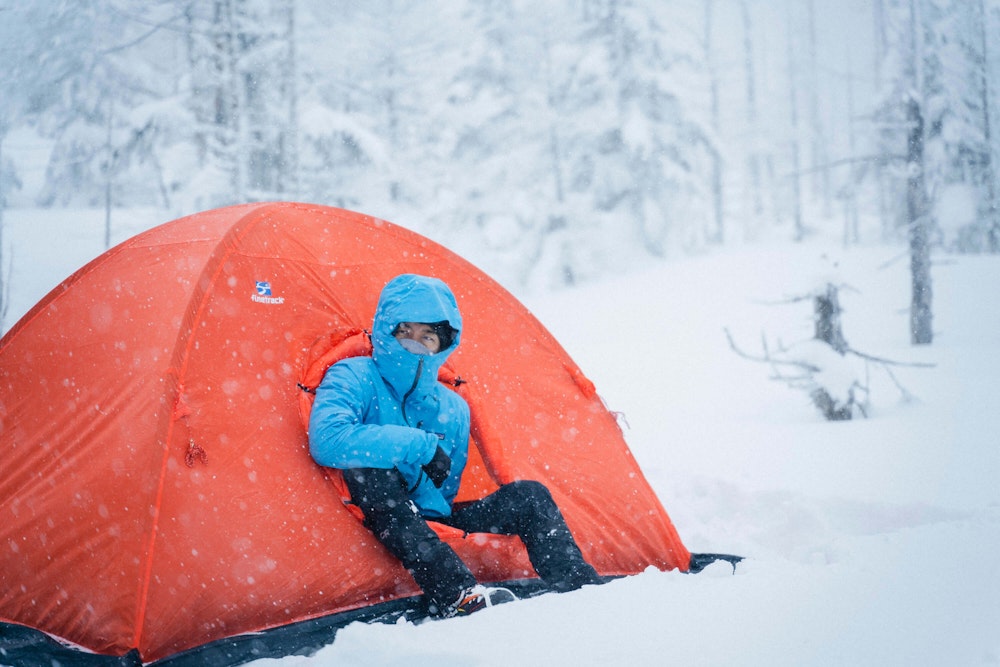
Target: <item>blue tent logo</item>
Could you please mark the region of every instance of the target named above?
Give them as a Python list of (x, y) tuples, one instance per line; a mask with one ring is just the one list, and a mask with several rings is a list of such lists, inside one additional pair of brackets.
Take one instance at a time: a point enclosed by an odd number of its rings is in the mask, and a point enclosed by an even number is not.
[(272, 287), (270, 281), (255, 281), (255, 293), (250, 296), (251, 300), (258, 303), (271, 304), (283, 304), (285, 300), (283, 296), (273, 296)]

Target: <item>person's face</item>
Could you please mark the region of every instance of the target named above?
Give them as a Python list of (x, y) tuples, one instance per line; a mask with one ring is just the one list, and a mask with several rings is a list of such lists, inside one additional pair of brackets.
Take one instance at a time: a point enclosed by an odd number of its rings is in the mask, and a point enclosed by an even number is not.
[(403, 322), (398, 324), (392, 335), (398, 340), (409, 339), (418, 342), (425, 346), (433, 354), (440, 352), (440, 340), (438, 336), (430, 325), (424, 323), (408, 322)]

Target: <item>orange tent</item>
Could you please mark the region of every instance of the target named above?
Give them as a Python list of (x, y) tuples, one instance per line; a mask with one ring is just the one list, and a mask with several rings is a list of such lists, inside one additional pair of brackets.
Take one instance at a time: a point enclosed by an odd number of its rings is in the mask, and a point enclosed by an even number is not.
[[(301, 384), (317, 373), (317, 360), (371, 322), (379, 291), (391, 277), (406, 272), (437, 276), (452, 286), (465, 320), (462, 345), (450, 361), (476, 411), (475, 444), (459, 497), (473, 497), (513, 478), (537, 479), (548, 485), (589, 561), (605, 576), (633, 574), (650, 567), (687, 570), (691, 558), (591, 384), (542, 325), (503, 288), (447, 249), (388, 222), (339, 209), (291, 203), (262, 203), (203, 212), (156, 227), (106, 252), (64, 281), (17, 323), (0, 342), (0, 620), (44, 631), (100, 654), (122, 655), (134, 649), (149, 663), (218, 639), (275, 628), (419, 595), (414, 582), (342, 505), (329, 473), (310, 459), (300, 413)], [(483, 581), (512, 581), (535, 577), (517, 538), (451, 535), (453, 546)], [(520, 347), (512, 350), (503, 330), (519, 330)]]

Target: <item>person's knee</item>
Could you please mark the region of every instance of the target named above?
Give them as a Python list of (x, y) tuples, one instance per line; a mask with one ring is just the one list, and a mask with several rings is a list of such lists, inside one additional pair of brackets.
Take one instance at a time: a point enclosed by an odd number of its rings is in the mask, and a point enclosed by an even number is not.
[(519, 480), (511, 483), (514, 494), (522, 504), (537, 505), (547, 505), (553, 503), (551, 494), (546, 486), (542, 483), (535, 480)]

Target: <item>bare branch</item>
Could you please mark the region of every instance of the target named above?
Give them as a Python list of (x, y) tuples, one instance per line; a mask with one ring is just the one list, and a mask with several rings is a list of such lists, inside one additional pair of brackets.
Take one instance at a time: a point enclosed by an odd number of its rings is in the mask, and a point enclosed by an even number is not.
[(883, 270), (894, 264), (898, 261), (909, 257), (909, 251), (908, 249), (904, 251), (884, 262), (877, 267), (877, 270)]
[(904, 401), (909, 402), (913, 401), (914, 397), (898, 380), (895, 375), (887, 365), (883, 364), (882, 367), (901, 393)]
[(863, 353), (848, 347), (846, 352), (854, 355), (866, 360), (885, 365), (920, 368), (935, 368), (936, 364), (924, 362), (901, 362), (892, 360)]
[(797, 172), (788, 173), (783, 176), (787, 178), (815, 173), (839, 166), (847, 165), (875, 163), (876, 164), (885, 164), (891, 162), (906, 162), (906, 155), (884, 154), (878, 155), (864, 156), (847, 158), (831, 161), (825, 164), (802, 169)]
[(748, 360), (775, 365), (789, 366), (800, 369), (809, 373), (818, 373), (821, 369), (805, 362), (792, 360), (774, 359), (767, 350), (766, 340), (763, 341), (765, 352), (763, 357), (751, 355), (738, 348), (728, 328), (724, 328), (725, 334), (733, 351), (740, 356)]

